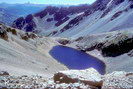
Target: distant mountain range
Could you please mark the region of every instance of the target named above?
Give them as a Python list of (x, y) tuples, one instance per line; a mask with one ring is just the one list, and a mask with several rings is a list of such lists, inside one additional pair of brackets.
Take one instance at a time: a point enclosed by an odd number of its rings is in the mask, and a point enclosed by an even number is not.
[(44, 7), (45, 9), (45, 5), (41, 4), (36, 4), (38, 5), (32, 4), (14, 4), (0, 3), (0, 22), (5, 23), (7, 25), (11, 25), (12, 22), (16, 19), (22, 16), (26, 16), (26, 15), (34, 13), (39, 11), (43, 9)]

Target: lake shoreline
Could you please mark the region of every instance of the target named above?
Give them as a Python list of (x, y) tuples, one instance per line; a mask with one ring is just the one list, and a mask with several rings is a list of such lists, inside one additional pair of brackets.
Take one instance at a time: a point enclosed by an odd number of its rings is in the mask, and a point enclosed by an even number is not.
[[(94, 68), (100, 71), (103, 71), (103, 73), (101, 72), (102, 75), (106, 74), (106, 64), (98, 58), (94, 56), (87, 53), (81, 51), (74, 48), (68, 47), (69, 46), (60, 45), (56, 45), (58, 46), (54, 46), (50, 51), (49, 54), (56, 60), (60, 63), (64, 65), (69, 69), (73, 69), (82, 70), (89, 68)], [(83, 57), (84, 61), (81, 60)], [(68, 54), (63, 53), (65, 52)], [(76, 63), (74, 62), (77, 61)], [(102, 69), (103, 68), (105, 69)]]

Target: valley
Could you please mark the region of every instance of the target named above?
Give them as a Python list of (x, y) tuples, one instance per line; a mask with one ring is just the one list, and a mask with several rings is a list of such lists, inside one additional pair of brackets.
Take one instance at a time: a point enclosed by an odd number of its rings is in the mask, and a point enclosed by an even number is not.
[(133, 10), (132, 8), (133, 4), (133, 0), (96, 0), (93, 4), (89, 5), (87, 4), (83, 5), (67, 6), (47, 6), (40, 10), (42, 11), (37, 11), (27, 14), (26, 12), (25, 16), (20, 16), (13, 21), (7, 21), (13, 24), (9, 25), (2, 23), (0, 25), (0, 88), (6, 89), (11, 88), (18, 88), (22, 89), (26, 88), (37, 89), (133, 89), (133, 22)]

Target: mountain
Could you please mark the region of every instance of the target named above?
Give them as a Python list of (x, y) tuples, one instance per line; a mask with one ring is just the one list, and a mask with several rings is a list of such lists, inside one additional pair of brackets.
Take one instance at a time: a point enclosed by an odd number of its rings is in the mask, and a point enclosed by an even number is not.
[[(79, 89), (77, 88), (84, 89), (133, 89), (133, 22), (133, 0), (98, 0), (91, 5), (67, 6), (48, 6), (42, 10), (36, 13), (27, 15), (28, 16), (18, 18), (13, 22), (12, 27), (0, 24), (0, 88), (32, 88), (39, 89), (37, 88), (48, 89)], [(78, 69), (74, 70), (69, 69), (69, 66), (76, 66), (81, 67), (80, 62), (85, 66), (90, 66), (89, 69), (80, 70)], [(97, 61), (90, 61), (90, 64), (88, 65), (85, 60), (84, 54), (90, 58), (87, 61), (93, 58)], [(104, 67), (105, 74), (101, 75), (96, 69), (101, 69)], [(78, 61), (74, 56), (81, 56)], [(76, 53), (72, 51), (76, 49)], [(68, 66), (63, 62), (65, 61), (68, 65)], [(75, 54), (73, 56), (68, 54)], [(77, 60), (71, 62), (70, 60)], [(67, 49), (62, 49), (62, 47)], [(72, 50), (71, 52), (67, 50)], [(82, 54), (77, 54), (80, 52)], [(61, 58), (66, 58), (65, 60)], [(100, 66), (98, 61), (100, 61)]]
[(14, 4), (0, 3), (0, 22), (5, 23), (7, 25), (11, 25), (15, 19), (16, 19), (22, 16), (26, 16), (26, 15), (34, 13), (39, 11), (42, 10), (43, 7), (44, 9), (45, 5), (37, 4), (39, 5), (31, 4), (26, 4), (28, 3), (22, 4)]
[(46, 30), (47, 31), (52, 30), (58, 28), (64, 23), (69, 20), (70, 22), (71, 18), (72, 16), (72, 18), (78, 16), (76, 15), (80, 14), (86, 10), (89, 6), (90, 5), (82, 5), (78, 6), (72, 6), (68, 7), (64, 6), (51, 6), (45, 7), (47, 8), (42, 11), (34, 14), (31, 14), (24, 18), (25, 17), (21, 17), (14, 21), (13, 25), (12, 26), (12, 27), (22, 29), (28, 32), (31, 31), (35, 31), (43, 33), (44, 30), (44, 34)]
[[(13, 24), (13, 27), (29, 32), (33, 32), (38, 34), (39, 35), (51, 37), (57, 37), (62, 38), (66, 37), (66, 39), (63, 39), (59, 41), (58, 42), (62, 44), (82, 51), (91, 54), (104, 61), (108, 67), (107, 70), (109, 73), (116, 70), (123, 70), (128, 71), (133, 70), (132, 67), (132, 61), (133, 39), (132, 41), (133, 33), (133, 23), (132, 25), (133, 17), (133, 1), (131, 0), (97, 0), (96, 2), (91, 5), (89, 5), (86, 7), (81, 6), (81, 10), (77, 9), (76, 11), (74, 7), (57, 7), (52, 7), (50, 6), (38, 13), (29, 15), (25, 18), (22, 17), (17, 19)], [(119, 66), (112, 65), (116, 62), (121, 65)], [(124, 61), (120, 63), (119, 62), (119, 61)], [(126, 60), (123, 59), (126, 58)], [(119, 60), (114, 60), (117, 59)]]
[(133, 1), (131, 0), (98, 0), (91, 5), (76, 6), (76, 8), (81, 7), (79, 8), (81, 9), (75, 9), (75, 7), (71, 6), (66, 8), (50, 7), (48, 7), (44, 10), (38, 13), (28, 15), (26, 18), (22, 17), (15, 20), (12, 26), (12, 27), (17, 28), (24, 30), (28, 32), (30, 31), (35, 32), (41, 35), (45, 36), (49, 36), (68, 37), (76, 38), (90, 34), (100, 33), (104, 32), (108, 32), (118, 30), (125, 30), (133, 27), (133, 25), (131, 22), (133, 21), (132, 17), (133, 9)]

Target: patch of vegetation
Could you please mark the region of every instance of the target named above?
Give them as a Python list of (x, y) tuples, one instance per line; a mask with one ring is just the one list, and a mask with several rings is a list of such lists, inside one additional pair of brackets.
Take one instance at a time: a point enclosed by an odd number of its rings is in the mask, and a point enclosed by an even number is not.
[(17, 35), (17, 31), (14, 29), (12, 29), (12, 34)]
[(130, 52), (133, 48), (133, 38), (129, 38), (122, 41), (120, 41), (116, 44), (113, 44), (113, 43), (107, 46), (103, 46), (101, 49), (101, 51), (103, 55), (103, 56), (110, 57), (114, 57), (122, 55), (122, 54)]
[(8, 41), (8, 36), (6, 31), (0, 31), (0, 38), (4, 39), (4, 40)]
[(32, 39), (37, 38), (37, 35), (34, 33), (26, 33), (26, 35), (29, 36), (27, 37)]
[(58, 41), (60, 44), (65, 45), (70, 43), (70, 41), (66, 39), (62, 39)]
[(26, 36), (21, 36), (22, 39), (26, 41), (30, 40), (29, 39), (29, 37), (25, 35)]
[(34, 33), (30, 33), (26, 32), (25, 34), (21, 35), (21, 38), (26, 41), (27, 41), (31, 38), (32, 39), (39, 37)]
[(17, 35), (17, 31), (16, 30), (11, 28), (7, 28), (6, 30), (7, 32), (11, 32), (12, 34)]

